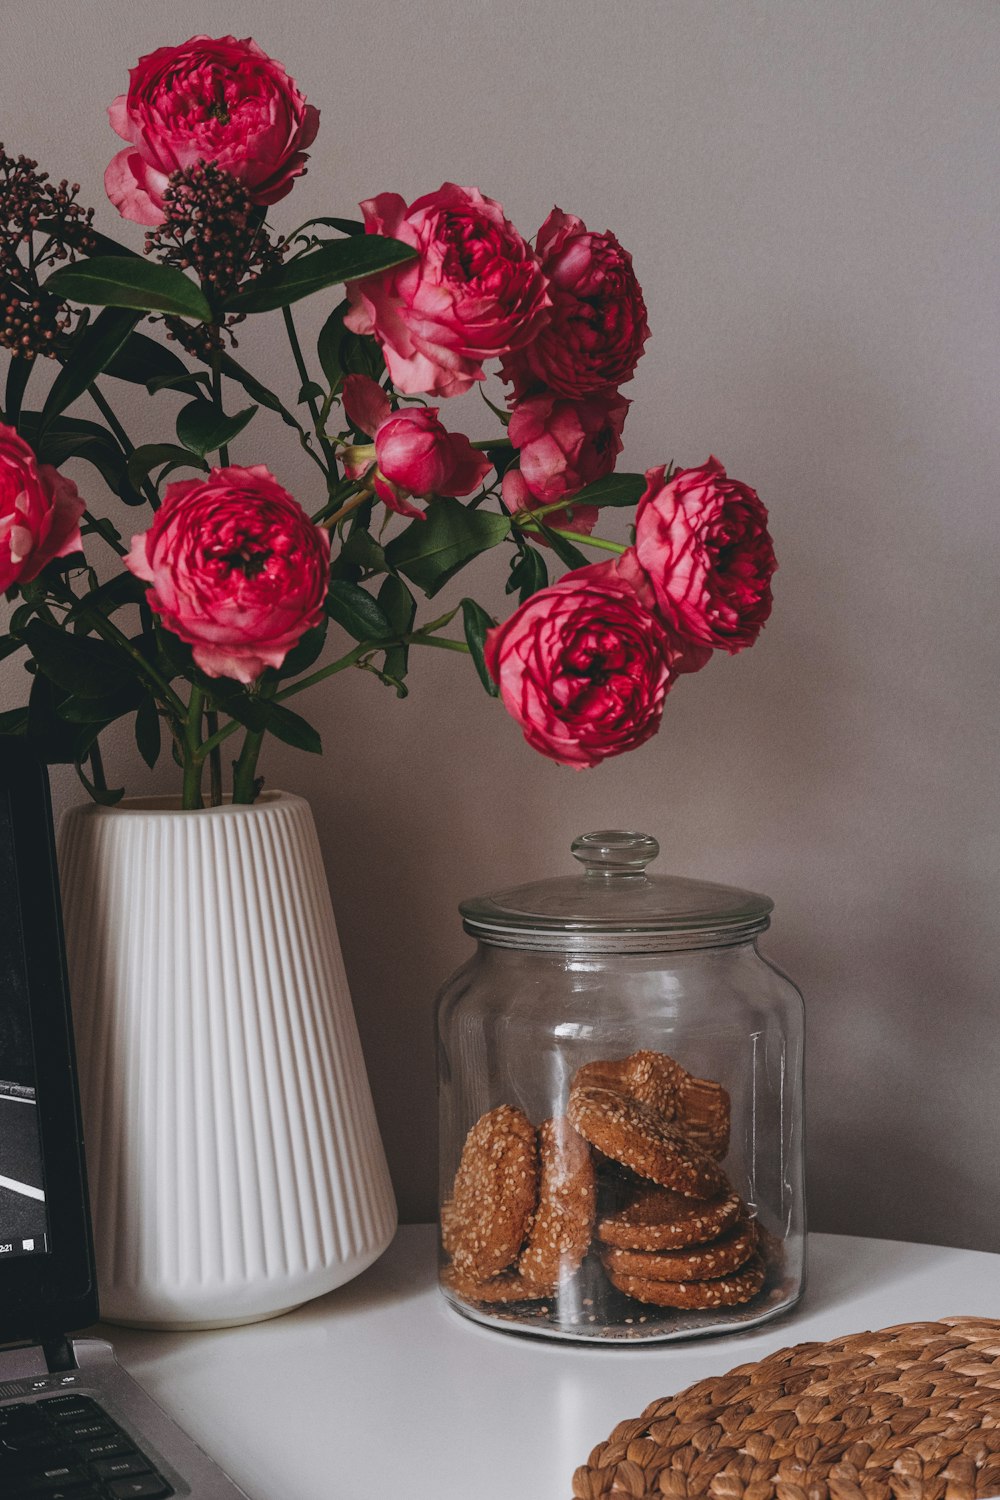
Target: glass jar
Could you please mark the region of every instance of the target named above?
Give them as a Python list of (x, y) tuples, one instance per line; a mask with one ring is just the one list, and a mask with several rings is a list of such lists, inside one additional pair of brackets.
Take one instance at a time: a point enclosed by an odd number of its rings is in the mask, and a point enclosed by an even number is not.
[(805, 1244), (802, 1169), (802, 1001), (794, 985), (756, 950), (774, 904), (763, 895), (705, 882), (645, 873), (660, 846), (645, 834), (611, 830), (584, 835), (571, 846), (581, 871), (461, 903), (464, 927), (478, 942), (477, 951), (443, 988), (438, 1007), (442, 1291), (456, 1310), (481, 1323), (519, 1332), (600, 1343), (664, 1340), (753, 1326), (788, 1309), (802, 1293)]

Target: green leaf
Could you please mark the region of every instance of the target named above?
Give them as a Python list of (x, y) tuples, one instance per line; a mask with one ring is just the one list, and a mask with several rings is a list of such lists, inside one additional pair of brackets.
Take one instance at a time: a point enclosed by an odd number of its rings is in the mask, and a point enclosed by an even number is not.
[[(399, 636), (407, 634), (411, 631), (416, 615), (416, 602), (409, 590), (400, 578), (390, 573), (385, 579), (379, 591), (378, 602), (389, 622), (392, 635)], [(408, 643), (403, 642), (386, 650), (384, 660), (384, 674), (396, 687), (397, 696), (401, 698), (408, 694), (404, 683), (408, 670), (410, 648)]]
[(176, 429), (179, 440), (189, 450), (202, 458), (208, 453), (217, 451), (230, 442), (246, 427), (258, 410), (257, 406), (249, 407), (231, 417), (221, 413), (210, 403), (199, 397), (180, 410), (177, 418)]
[(107, 698), (131, 681), (132, 674), (128, 659), (107, 643), (90, 637), (74, 635), (39, 619), (33, 619), (24, 630), (25, 640), (40, 671), (59, 689), (78, 697)]
[(486, 632), (493, 627), (496, 623), (488, 613), (473, 599), (466, 597), (461, 600), (465, 637), (478, 674), (483, 685), (488, 694), (493, 697), (498, 696), (499, 689), (487, 669), (484, 653)]
[(138, 708), (145, 695), (142, 685), (133, 679), (113, 693), (99, 698), (92, 698), (72, 695), (58, 707), (59, 716), (68, 722), (79, 724), (99, 724), (104, 727)]
[(189, 448), (171, 444), (162, 443), (143, 445), (135, 449), (129, 458), (127, 465), (127, 472), (130, 482), (138, 489), (153, 469), (163, 464), (174, 464), (179, 467), (187, 466), (205, 471), (210, 467), (203, 459), (199, 460)]
[(367, 571), (380, 573), (386, 570), (385, 551), (368, 530), (360, 528), (353, 531), (343, 544), (340, 555), (342, 559)]
[(349, 236), (357, 236), (366, 234), (364, 222), (336, 217), (322, 216), (305, 221), (290, 238), (295, 240), (305, 230), (314, 226), (329, 227)]
[(310, 399), (315, 400), (322, 399), (325, 395), (324, 388), (315, 381), (308, 381), (301, 386), (297, 397), (297, 405), (306, 404)]
[(267, 702), (255, 694), (250, 694), (245, 686), (229, 679), (206, 679), (206, 689), (209, 705), (225, 713), (254, 732), (263, 732), (267, 726)]
[(211, 322), (213, 312), (199, 286), (177, 268), (138, 258), (102, 256), (58, 268), (45, 282), (43, 289), (63, 299), (92, 305), (135, 308), (141, 311), (165, 312), (200, 322)]
[(344, 327), (344, 317), (350, 306), (345, 299), (333, 311), (326, 320), (318, 338), (317, 351), (321, 366), (332, 390), (338, 390), (346, 374), (359, 373), (379, 381), (384, 373), (385, 365), (381, 350), (373, 337), (356, 335)]
[(224, 310), (245, 313), (264, 312), (287, 306), (329, 286), (373, 275), (415, 258), (417, 253), (412, 247), (387, 237), (367, 235), (330, 242), (286, 264), (277, 271), (261, 277), (227, 300)]
[(566, 567), (574, 570), (588, 565), (588, 558), (577, 548), (565, 538), (559, 535), (542, 521), (537, 522), (541, 533), (549, 543), (553, 551)]
[(106, 374), (130, 383), (144, 385), (152, 395), (164, 381), (197, 381), (203, 378), (198, 372), (190, 372), (178, 356), (155, 339), (136, 331), (124, 343), (105, 368)]
[(42, 757), (47, 763), (75, 763), (86, 755), (100, 732), (101, 725), (72, 725), (59, 716), (57, 708), (65, 699), (65, 692), (54, 685), (47, 676), (37, 673), (33, 681), (29, 698), (26, 733), (39, 746)]
[(387, 545), (385, 552), (387, 561), (394, 570), (402, 573), (431, 598), (472, 558), (496, 546), (510, 534), (510, 518), (491, 512), (470, 510), (455, 498), (443, 497), (431, 501), (425, 513), (425, 519), (416, 519)]
[(143, 759), (151, 769), (155, 767), (161, 750), (161, 734), (160, 717), (153, 699), (145, 696), (137, 711), (135, 722), (135, 738), (137, 747)]
[(128, 480), (125, 459), (116, 441), (108, 431), (96, 423), (63, 415), (50, 422), (42, 433), (40, 413), (22, 413), (19, 425), (20, 432), (35, 450), (41, 460), (59, 467), (69, 458), (78, 457), (93, 465), (108, 485), (127, 505), (140, 505), (146, 502)]
[(131, 310), (118, 307), (106, 307), (73, 345), (70, 355), (53, 382), (43, 407), (41, 419), (43, 429), (84, 393), (120, 350), (128, 339), (141, 315)]
[(270, 702), (265, 704), (266, 710), (266, 729), (287, 744), (310, 753), (322, 754), (322, 743), (319, 734), (305, 719), (278, 703)]
[(75, 762), (75, 769), (80, 780), (90, 796), (98, 805), (107, 806), (114, 806), (121, 801), (125, 794), (125, 787), (115, 788), (100, 787), (87, 776), (83, 769), (83, 756)]
[(334, 579), (330, 585), (326, 601), (326, 610), (329, 616), (358, 641), (376, 641), (392, 635), (390, 623), (380, 606), (372, 596), (356, 584), (345, 579)]
[(645, 475), (628, 473), (613, 473), (585, 487), (567, 501), (568, 509), (583, 504), (602, 507), (631, 507), (637, 505), (646, 488)]
[(23, 647), (25, 643), (20, 639), (14, 636), (9, 635), (0, 639), (0, 661), (4, 660), (14, 654)]
[(115, 575), (104, 584), (90, 591), (73, 606), (65, 617), (66, 623), (74, 623), (88, 612), (95, 609), (106, 617), (110, 617), (116, 610), (128, 604), (139, 604), (145, 597), (149, 585), (126, 570)]
[(277, 396), (227, 354), (223, 354), (220, 366), (221, 372), (242, 386), (253, 401), (269, 410), (278, 413), (286, 424), (302, 431), (302, 427), (287, 410)]
[(11, 357), (6, 384), (4, 410), (4, 422), (16, 428), (26, 387), (36, 361), (22, 356)]
[(292, 650), (287, 654), (278, 674), (281, 679), (292, 678), (304, 673), (318, 660), (326, 641), (328, 623), (325, 619), (320, 625), (306, 632)]
[(130, 248), (98, 232), (84, 222), (76, 223), (69, 220), (44, 219), (39, 221), (37, 228), (40, 233), (62, 237), (69, 244), (76, 246), (86, 243), (98, 251), (100, 255), (141, 260), (141, 256)]
[(545, 561), (541, 553), (535, 548), (523, 542), (521, 551), (512, 559), (510, 576), (504, 589), (507, 595), (519, 590), (519, 603), (522, 604), (535, 593), (548, 585), (548, 573)]
[(0, 736), (24, 735), (27, 731), (29, 710), (27, 706), (17, 708), (0, 713)]

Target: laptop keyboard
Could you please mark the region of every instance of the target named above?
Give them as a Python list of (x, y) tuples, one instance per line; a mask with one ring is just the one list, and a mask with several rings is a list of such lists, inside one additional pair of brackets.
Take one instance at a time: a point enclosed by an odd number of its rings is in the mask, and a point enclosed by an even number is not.
[(176, 1494), (174, 1489), (96, 1401), (82, 1395), (70, 1394), (0, 1406), (0, 1495), (5, 1500), (138, 1500), (156, 1500)]

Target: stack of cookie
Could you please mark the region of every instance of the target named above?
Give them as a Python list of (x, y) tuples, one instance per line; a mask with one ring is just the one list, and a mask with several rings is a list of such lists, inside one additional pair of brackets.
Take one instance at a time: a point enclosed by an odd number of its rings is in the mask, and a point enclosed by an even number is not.
[(614, 1210), (600, 1214), (595, 1228), (605, 1272), (614, 1287), (641, 1302), (669, 1308), (704, 1309), (745, 1304), (763, 1288), (764, 1266), (758, 1251), (758, 1231), (747, 1207), (731, 1187), (719, 1164), (729, 1146), (730, 1104), (727, 1092), (717, 1082), (695, 1078), (667, 1055), (644, 1050), (618, 1062), (592, 1063), (579, 1069), (572, 1083), (567, 1114), (575, 1129), (600, 1153), (602, 1182), (615, 1203)]
[(620, 1291), (644, 1303), (673, 1308), (702, 1309), (743, 1304), (759, 1293), (765, 1279), (755, 1222), (719, 1166), (729, 1145), (730, 1113), (728, 1093), (715, 1081), (695, 1078), (666, 1054), (644, 1050), (622, 1060), (593, 1062), (580, 1068), (572, 1080), (566, 1116), (546, 1120), (537, 1130), (522, 1111), (506, 1103), (484, 1114), (468, 1133), (450, 1201), (442, 1209), (442, 1239), (451, 1263), (444, 1276), (447, 1287), (464, 1301), (490, 1305), (540, 1301), (556, 1297), (595, 1244), (609, 1282)]

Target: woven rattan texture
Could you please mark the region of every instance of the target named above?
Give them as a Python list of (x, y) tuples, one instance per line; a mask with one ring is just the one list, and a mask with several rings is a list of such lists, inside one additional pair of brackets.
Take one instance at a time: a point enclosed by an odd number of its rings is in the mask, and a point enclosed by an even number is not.
[(672, 1398), (654, 1401), (638, 1419), (622, 1422), (573, 1477), (574, 1500), (709, 1497), (713, 1500), (972, 1500), (1000, 1496), (1000, 1321), (958, 1317), (936, 1322), (906, 1324), (823, 1343), (802, 1343), (696, 1384)]

